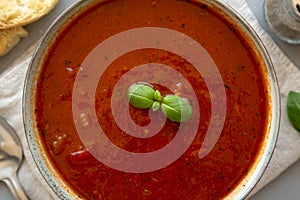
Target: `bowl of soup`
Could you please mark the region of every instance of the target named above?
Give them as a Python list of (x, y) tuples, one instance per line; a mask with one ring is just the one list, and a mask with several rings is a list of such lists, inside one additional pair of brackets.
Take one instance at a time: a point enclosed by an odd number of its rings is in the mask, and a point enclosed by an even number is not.
[[(78, 2), (59, 17), (48, 30), (35, 52), (26, 77), (23, 101), (23, 116), (28, 144), (37, 167), (49, 186), (59, 198), (64, 199), (213, 199), (244, 199), (256, 185), (269, 162), (277, 139), (280, 115), (280, 106), (279, 95), (275, 72), (268, 54), (259, 38), (246, 21), (224, 2), (212, 0), (183, 1), (179, 0), (145, 0), (141, 1), (129, 0), (87, 0)], [(133, 87), (139, 88), (133, 91)]]

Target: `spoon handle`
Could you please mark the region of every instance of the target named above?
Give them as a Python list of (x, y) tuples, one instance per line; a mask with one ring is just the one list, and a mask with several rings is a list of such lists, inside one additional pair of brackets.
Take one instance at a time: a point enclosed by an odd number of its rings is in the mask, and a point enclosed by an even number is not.
[(14, 173), (11, 175), (12, 176), (3, 180), (7, 185), (15, 199), (18, 200), (28, 200), (28, 199), (23, 190), (17, 178), (16, 173)]

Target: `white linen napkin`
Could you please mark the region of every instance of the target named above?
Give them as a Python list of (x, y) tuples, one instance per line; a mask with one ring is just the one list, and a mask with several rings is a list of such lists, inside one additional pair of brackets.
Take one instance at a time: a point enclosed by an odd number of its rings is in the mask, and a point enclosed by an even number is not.
[[(256, 31), (265, 45), (272, 59), (278, 78), (282, 103), (282, 113), (280, 133), (277, 145), (274, 154), (268, 167), (262, 178), (251, 194), (253, 194), (276, 177), (288, 167), (300, 158), (300, 135), (292, 126), (288, 120), (285, 106), (286, 102), (287, 93), (292, 90), (300, 92), (300, 72), (289, 60), (260, 26), (247, 4), (245, 0), (224, 0), (231, 6), (241, 14), (250, 24)], [(34, 49), (37, 45), (34, 45), (29, 49), (20, 57), (5, 71), (0, 76), (0, 114), (14, 127), (21, 139), (25, 155), (25, 159), (19, 171), (18, 176), (22, 186), (30, 199), (44, 199), (42, 200), (59, 199), (49, 188), (35, 166), (27, 145), (22, 120), (22, 93), (26, 72)]]
[(33, 52), (36, 46), (36, 44), (30, 48), (19, 58), (15, 61), (9, 69), (0, 75), (0, 115), (4, 117), (13, 128), (15, 129), (21, 140), (24, 152), (24, 157), (25, 159), (19, 170), (18, 175), (22, 188), (24, 189), (28, 197), (35, 200), (41, 199), (45, 200), (58, 199), (54, 194), (49, 188), (43, 178), (39, 173), (31, 156), (27, 143), (23, 125), (22, 114), (22, 101), (23, 89), (25, 78), (26, 72)]

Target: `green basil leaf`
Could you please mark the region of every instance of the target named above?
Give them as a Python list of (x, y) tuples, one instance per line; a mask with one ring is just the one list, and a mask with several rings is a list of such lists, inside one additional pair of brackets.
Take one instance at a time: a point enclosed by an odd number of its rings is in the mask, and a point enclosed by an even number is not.
[(127, 96), (129, 101), (131, 105), (137, 108), (141, 108), (143, 109), (150, 108), (152, 105), (154, 101), (154, 94), (155, 92), (153, 88), (147, 85), (143, 84), (133, 84), (135, 85), (130, 86), (128, 90)]
[(295, 92), (291, 91), (290, 91), (287, 98), (287, 102), (286, 107), (287, 105), (287, 110), (288, 116), (292, 124), (295, 128), (296, 129), (300, 132), (300, 93)]
[(163, 99), (160, 92), (157, 90), (155, 90), (154, 96), (154, 100), (157, 101), (161, 102)]
[(160, 107), (160, 102), (156, 101), (154, 102), (153, 102), (152, 106), (152, 110), (155, 111), (157, 111)]
[(165, 97), (164, 96), (161, 106), (162, 111), (167, 118), (168, 118), (172, 121), (179, 122), (184, 122), (188, 120), (189, 120), (192, 115), (192, 108), (187, 100), (182, 98), (178, 96), (173, 95), (169, 95)]

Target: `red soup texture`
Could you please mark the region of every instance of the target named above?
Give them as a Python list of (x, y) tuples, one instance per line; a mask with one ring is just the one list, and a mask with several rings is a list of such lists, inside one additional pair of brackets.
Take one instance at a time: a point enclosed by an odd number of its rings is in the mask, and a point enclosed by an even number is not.
[[(38, 84), (36, 110), (38, 127), (47, 154), (54, 167), (65, 181), (79, 197), (84, 199), (119, 200), (123, 199), (180, 200), (222, 199), (232, 191), (247, 173), (257, 155), (267, 128), (267, 117), (269, 113), (267, 86), (264, 76), (263, 67), (252, 48), (236, 26), (226, 21), (216, 9), (195, 1), (171, 0), (116, 0), (102, 2), (80, 15), (58, 35), (44, 62)], [(218, 94), (210, 93), (205, 80), (193, 64), (181, 56), (168, 50), (151, 48), (139, 48), (126, 53), (114, 60), (104, 71), (97, 84), (94, 105), (98, 122), (106, 136), (115, 145), (129, 152), (142, 153), (153, 152), (165, 146), (173, 140), (181, 123), (171, 121), (167, 119), (162, 129), (151, 137), (143, 138), (133, 137), (122, 130), (115, 121), (111, 105), (114, 88), (123, 75), (140, 65), (150, 66), (142, 73), (131, 73), (132, 79), (149, 75), (155, 76), (157, 80), (162, 80), (172, 86), (168, 87), (158, 82), (151, 82), (154, 88), (159, 90), (163, 96), (173, 93), (189, 99), (191, 94), (184, 83), (173, 81), (178, 79), (177, 75), (166, 77), (162, 74), (152, 72), (151, 64), (158, 63), (168, 66), (182, 75), (190, 84), (196, 96), (196, 102), (191, 102), (193, 109), (193, 116), (188, 123), (198, 123), (196, 135), (188, 149), (175, 161), (157, 170), (139, 173), (125, 172), (106, 165), (93, 156), (81, 139), (76, 128), (72, 111), (72, 98), (75, 80), (81, 69), (83, 61), (95, 47), (112, 36), (125, 31), (143, 27), (158, 27), (177, 31), (190, 37), (203, 47), (218, 68), (222, 80), (226, 98), (226, 113), (224, 125), (212, 150), (201, 159), (198, 154), (211, 121), (212, 109), (211, 97)], [(151, 122), (148, 109), (140, 109), (129, 106), (129, 111), (132, 121), (139, 126), (145, 126)], [(84, 113), (81, 117), (83, 126), (88, 127), (91, 121)], [(161, 110), (155, 112), (158, 118), (162, 116)], [(120, 101), (120, 108), (129, 103)], [(83, 78), (87, 78), (92, 74), (86, 73)], [(99, 59), (105, 59), (105, 55), (99, 55)], [(194, 109), (195, 104), (199, 105), (199, 110)], [(80, 105), (87, 108), (92, 105)], [(84, 96), (87, 91), (81, 91)], [(192, 125), (190, 129), (196, 129)], [(199, 118), (194, 117), (198, 114)]]

